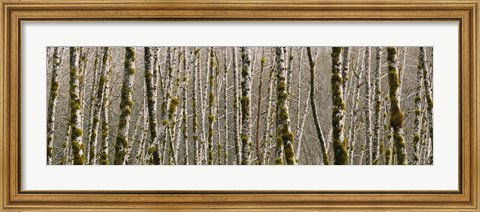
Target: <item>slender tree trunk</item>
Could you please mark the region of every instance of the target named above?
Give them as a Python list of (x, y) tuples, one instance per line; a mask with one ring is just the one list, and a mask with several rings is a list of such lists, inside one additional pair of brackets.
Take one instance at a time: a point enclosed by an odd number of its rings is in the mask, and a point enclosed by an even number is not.
[[(110, 67), (107, 74), (107, 79), (105, 82), (105, 87), (103, 100), (102, 117), (103, 120), (101, 128), (101, 134), (100, 138), (101, 148), (102, 146), (100, 153), (100, 165), (108, 165), (110, 164), (109, 157), (108, 143), (109, 139), (109, 115), (108, 117), (109, 112), (110, 102), (109, 103), (110, 89), (110, 81), (112, 69), (111, 65)], [(111, 57), (109, 59), (109, 63), (112, 64)]]
[(258, 91), (258, 99), (257, 114), (256, 133), (256, 145), (257, 159), (257, 163), (258, 165), (262, 165), (263, 161), (262, 159), (262, 155), (260, 152), (260, 136), (259, 138), (260, 130), (261, 108), (262, 88), (262, 83), (264, 66), (266, 61), (266, 59), (264, 56), (264, 52), (262, 52), (261, 65), (260, 71), (260, 75)]
[[(300, 153), (303, 138), (303, 134), (305, 127), (306, 118), (309, 110), (310, 102), (311, 98), (306, 98), (303, 110), (302, 109), (303, 113), (301, 120), (301, 122), (298, 128), (297, 129), (297, 135), (296, 139), (297, 139), (296, 159), (297, 163), (299, 163), (300, 155), (301, 151)], [(308, 93), (310, 93), (310, 89), (312, 88), (309, 88)], [(327, 146), (326, 149), (328, 149)], [(328, 153), (327, 154), (328, 156)]]
[(229, 122), (228, 115), (229, 114), (228, 107), (228, 69), (229, 69), (227, 64), (228, 50), (229, 47), (225, 47), (224, 58), (225, 56), (224, 65), (224, 77), (223, 81), (224, 87), (224, 152), (223, 163), (228, 166), (228, 160), (229, 154), (228, 155), (229, 142), (228, 144), (229, 138), (229, 131), (228, 120)]
[[(164, 154), (160, 158), (160, 162), (163, 166), (165, 164), (168, 156), (167, 147), (169, 143), (168, 139), (170, 135), (169, 134), (168, 113), (167, 111), (169, 102), (172, 95), (171, 93), (171, 89), (173, 82), (172, 48), (168, 46), (165, 62), (167, 73), (164, 74), (165, 78), (163, 81), (164, 83), (164, 93), (161, 106), (161, 111), (160, 115), (162, 122), (161, 126), (159, 126), (159, 150)], [(157, 64), (160, 59), (160, 55), (157, 55), (155, 61)]]
[(142, 116), (143, 121), (142, 128), (141, 136), (139, 140), (139, 146), (137, 152), (136, 160), (136, 164), (145, 164), (145, 141), (148, 135), (148, 128), (149, 130), (148, 121), (148, 112), (147, 107), (148, 102), (147, 101), (147, 97), (146, 92), (147, 94), (146, 88), (146, 84), (144, 80), (143, 85), (143, 103), (142, 108), (143, 106), (142, 113), (143, 118)]
[[(86, 101), (85, 94), (86, 89), (85, 80), (87, 72), (86, 70), (87, 64), (88, 63), (87, 56), (89, 51), (85, 48), (84, 47), (80, 47), (80, 51), (79, 70), (78, 74), (79, 78), (79, 99), (81, 110), (80, 118), (81, 116), (80, 125), (83, 133), (84, 131), (84, 127), (85, 107)], [(89, 142), (85, 141), (89, 138), (86, 138), (87, 135), (84, 133), (82, 136), (82, 138), (85, 143), (85, 149), (84, 153), (88, 156)], [(85, 160), (85, 163), (88, 163), (88, 160)]]
[[(123, 161), (122, 165), (129, 165), (131, 160), (130, 158), (131, 154), (133, 148), (135, 143), (138, 143), (140, 146), (139, 139), (137, 139), (139, 130), (137, 130), (141, 127), (141, 123), (144, 111), (145, 108), (143, 107), (144, 103), (143, 101), (142, 104), (142, 108), (140, 109), (139, 110), (135, 123), (134, 127), (133, 132), (130, 137), (129, 140), (130, 141), (128, 145), (126, 150), (126, 154)], [(143, 132), (143, 130), (140, 131)]]
[(348, 164), (348, 154), (345, 143), (344, 134), (344, 125), (345, 107), (345, 103), (343, 99), (343, 80), (342, 73), (343, 51), (343, 47), (332, 47), (332, 76), (331, 80), (332, 84), (332, 99), (333, 105), (332, 112), (333, 142), (334, 155), (335, 161), (335, 165), (344, 165)]
[(407, 165), (406, 146), (403, 135), (403, 123), (404, 115), (401, 109), (399, 99), (399, 85), (400, 87), (398, 72), (398, 65), (397, 48), (392, 47), (388, 47), (387, 50), (388, 54), (387, 57), (388, 67), (389, 91), (391, 108), (390, 119), (390, 125), (393, 130), (393, 139), (395, 144), (395, 148), (397, 156), (397, 163), (400, 165)]
[(198, 132), (198, 121), (197, 100), (197, 83), (199, 77), (198, 76), (198, 68), (199, 55), (200, 49), (196, 48), (195, 48), (193, 52), (192, 61), (193, 66), (192, 83), (192, 93), (193, 97), (192, 102), (192, 108), (193, 112), (192, 121), (193, 124), (192, 131), (194, 146), (194, 163), (195, 165), (199, 165), (201, 164), (200, 155), (199, 136), (197, 130)]
[(242, 147), (242, 158), (241, 165), (250, 165), (251, 161), (251, 132), (250, 128), (251, 120), (251, 101), (250, 103), (251, 95), (251, 73), (252, 69), (251, 58), (251, 52), (250, 48), (246, 47), (241, 47), (242, 56), (242, 69), (241, 73), (242, 77), (241, 84), (241, 94), (242, 94), (240, 102), (241, 104), (241, 122), (242, 130), (240, 135)]
[[(427, 141), (427, 142), (431, 145), (429, 149), (430, 153), (433, 146), (433, 98), (431, 85), (430, 76), (433, 72), (433, 70), (429, 70), (428, 67), (428, 63), (426, 57), (426, 52), (424, 47), (420, 47), (421, 67), (423, 71), (423, 79), (424, 83), (425, 95), (427, 114), (427, 118), (425, 121), (429, 120), (428, 121), (428, 133), (429, 137)], [(429, 164), (433, 164), (433, 154), (429, 154), (428, 158), (428, 162)]]
[(423, 69), (425, 62), (425, 53), (426, 52), (422, 51), (422, 47), (420, 47), (419, 61), (417, 75), (417, 83), (415, 99), (415, 113), (414, 130), (413, 143), (412, 141), (413, 147), (413, 159), (412, 164), (414, 165), (418, 164), (419, 160), (419, 152), (421, 140), (422, 116), (422, 103), (423, 75)]
[(277, 102), (276, 106), (277, 114), (276, 118), (277, 126), (276, 134), (277, 136), (276, 140), (277, 144), (275, 164), (280, 165), (284, 164), (283, 159), (285, 156), (286, 164), (290, 165), (294, 165), (296, 164), (294, 152), (294, 136), (290, 129), (290, 121), (288, 111), (288, 106), (287, 101), (288, 97), (287, 88), (285, 68), (284, 59), (284, 52), (282, 47), (276, 47), (276, 54), (277, 70), (276, 74), (277, 82)]
[[(169, 165), (177, 165), (177, 149), (175, 145), (176, 136), (177, 112), (179, 101), (177, 94), (177, 92), (179, 85), (179, 80), (175, 79), (173, 74), (171, 74), (170, 79), (171, 84), (168, 96), (172, 96), (171, 97), (168, 104), (168, 141), (169, 155), (168, 157)], [(172, 58), (173, 64), (177, 71), (177, 77), (180, 71), (176, 68), (181, 65), (177, 64), (177, 62), (180, 57), (181, 53), (179, 53), (177, 58)], [(175, 50), (173, 56), (177, 55)]]
[(70, 119), (72, 131), (71, 136), (73, 155), (74, 161), (73, 159), (74, 165), (85, 165), (85, 154), (84, 156), (85, 146), (82, 138), (83, 130), (82, 132), (81, 119), (82, 119), (81, 114), (82, 114), (79, 96), (80, 93), (79, 84), (79, 49), (78, 47), (70, 47), (70, 110)]
[(234, 111), (233, 115), (234, 125), (234, 142), (235, 146), (236, 164), (239, 165), (241, 164), (241, 156), (242, 158), (241, 152), (240, 131), (240, 126), (239, 118), (240, 114), (239, 97), (238, 95), (239, 91), (238, 84), (239, 86), (238, 71), (237, 48), (233, 46), (232, 50), (232, 54), (233, 72), (234, 83), (233, 90), (234, 94), (233, 107)]
[(47, 127), (47, 164), (52, 166), (53, 148), (54, 135), (55, 125), (55, 119), (57, 102), (58, 90), (59, 86), (58, 77), (60, 70), (61, 57), (59, 47), (55, 47), (53, 55), (53, 65), (52, 72), (50, 89), (49, 96), (48, 108)]
[(403, 47), (403, 61), (402, 65), (399, 69), (399, 77), (400, 85), (399, 90), (400, 96), (401, 96), (403, 89), (403, 85), (404, 73), (406, 69), (406, 65), (407, 55), (408, 48), (407, 47)]
[(147, 152), (149, 164), (160, 165), (160, 160), (158, 150), (158, 142), (157, 119), (156, 121), (157, 113), (156, 92), (154, 89), (154, 68), (153, 66), (154, 62), (154, 58), (155, 52), (153, 48), (149, 47), (145, 47), (145, 57), (144, 55), (145, 63), (145, 81), (147, 93), (148, 114), (148, 118), (150, 135), (149, 147)]
[(189, 72), (189, 68), (190, 68), (187, 62), (188, 61), (190, 62), (187, 54), (188, 50), (188, 46), (183, 49), (183, 66), (184, 64), (183, 71), (183, 76), (182, 81), (184, 81), (184, 84), (182, 88), (183, 93), (182, 106), (182, 131), (184, 146), (184, 165), (189, 165), (189, 149), (187, 121), (187, 105), (188, 107), (187, 101), (188, 97), (187, 88), (188, 83), (187, 82), (187, 77)]
[(370, 65), (371, 51), (371, 47), (365, 47), (365, 94), (366, 98), (365, 111), (365, 128), (366, 126), (365, 135), (365, 145), (367, 150), (366, 165), (372, 165), (372, 151), (373, 153), (372, 145), (373, 147), (372, 140), (372, 133), (371, 116), (372, 112), (371, 101), (371, 85), (370, 72), (371, 70)]
[(389, 100), (388, 94), (384, 99), (384, 134), (383, 138), (384, 137), (386, 141), (385, 149), (386, 147), (385, 156), (385, 165), (391, 165), (393, 160), (393, 145), (392, 130), (388, 121), (388, 115), (386, 114), (390, 114), (390, 107), (387, 107), (387, 103)]
[[(90, 97), (90, 101), (89, 110), (88, 108), (90, 118), (89, 119), (89, 124), (88, 135), (87, 139), (90, 141), (91, 137), (92, 139), (94, 116), (95, 118), (94, 110), (96, 102), (96, 97), (97, 84), (99, 84), (98, 80), (99, 76), (99, 71), (97, 70), (101, 70), (101, 53), (100, 48), (96, 48), (96, 54), (93, 69), (93, 80), (91, 92)], [(90, 163), (91, 153), (91, 142), (86, 142), (88, 143), (87, 158), (87, 160), (88, 164), (92, 164)]]
[[(85, 77), (87, 73), (87, 65), (88, 61), (87, 59), (88, 49), (87, 51), (85, 47), (80, 47), (80, 60), (78, 64), (78, 88), (80, 92), (79, 94), (80, 108), (80, 117), (82, 117), (80, 120), (80, 125), (82, 129), (84, 132), (83, 127), (84, 129), (83, 119), (85, 111), (85, 104), (86, 100), (85, 95)], [(84, 141), (87, 138), (83, 138)], [(87, 149), (86, 147), (85, 150)]]
[(342, 84), (344, 95), (344, 99), (346, 102), (348, 98), (346, 90), (347, 90), (347, 83), (349, 79), (348, 79), (350, 60), (350, 47), (345, 47), (343, 53), (343, 58), (344, 60), (342, 65), (343, 71), (342, 70), (343, 84)]
[[(70, 163), (70, 156), (71, 150), (70, 145), (71, 129), (71, 125), (70, 121), (67, 120), (67, 130), (64, 142), (62, 146), (63, 148), (63, 157), (61, 160), (60, 164), (63, 165), (69, 165)], [(68, 108), (68, 113), (70, 112), (70, 108)]]
[[(294, 56), (293, 58), (293, 48), (291, 47), (289, 47), (288, 54), (287, 75), (287, 80), (286, 78), (287, 86), (287, 93), (290, 94), (291, 94), (291, 87), (293, 83), (292, 82), (292, 78), (293, 72), (292, 68)], [(287, 56), (286, 54), (285, 56)]]
[(353, 92), (352, 101), (353, 108), (350, 112), (350, 127), (347, 139), (349, 143), (348, 147), (349, 145), (350, 164), (353, 165), (354, 161), (355, 154), (356, 134), (358, 127), (357, 118), (359, 103), (360, 94), (360, 90), (362, 83), (362, 78), (364, 70), (363, 65), (363, 56), (357, 59), (357, 67), (358, 73), (354, 72), (356, 78), (355, 85), (353, 88)]
[(266, 112), (267, 113), (264, 120), (265, 124), (265, 128), (263, 138), (262, 140), (264, 141), (262, 144), (263, 154), (262, 159), (263, 159), (262, 163), (264, 164), (268, 164), (268, 160), (270, 157), (269, 152), (270, 154), (270, 145), (273, 138), (271, 131), (271, 127), (272, 115), (274, 108), (273, 109), (274, 99), (274, 91), (273, 87), (275, 82), (275, 77), (274, 73), (275, 73), (273, 61), (272, 66), (272, 67), (269, 74), (269, 86), (267, 91), (268, 95), (266, 102), (268, 103), (267, 107)]
[(90, 146), (89, 153), (90, 157), (89, 164), (94, 165), (96, 164), (97, 153), (96, 152), (99, 130), (101, 111), (103, 107), (105, 91), (105, 86), (108, 79), (108, 74), (107, 74), (109, 70), (111, 65), (109, 60), (110, 54), (110, 47), (103, 47), (103, 56), (101, 64), (100, 77), (98, 84), (98, 88), (96, 93), (92, 124), (90, 135)]
[(219, 109), (220, 97), (219, 93), (221, 89), (222, 85), (220, 80), (219, 77), (219, 61), (216, 53), (214, 50), (215, 68), (215, 87), (214, 85), (215, 94), (214, 94), (217, 98), (217, 99), (214, 103), (214, 109), (216, 130), (217, 144), (217, 150), (216, 159), (214, 163), (215, 164), (222, 165), (222, 156), (223, 158), (222, 151), (223, 147), (222, 146), (220, 128), (220, 120)]
[(127, 147), (129, 143), (128, 138), (130, 124), (131, 112), (133, 108), (132, 89), (134, 81), (135, 65), (135, 49), (132, 47), (126, 47), (125, 51), (124, 74), (123, 83), (121, 93), (121, 99), (120, 108), (121, 114), (119, 119), (118, 130), (116, 138), (115, 150), (114, 163), (116, 165), (123, 165), (127, 151)]
[(381, 108), (381, 85), (380, 81), (381, 75), (381, 63), (382, 53), (383, 47), (377, 47), (376, 50), (375, 69), (376, 69), (375, 73), (374, 88), (375, 92), (374, 93), (374, 112), (375, 110), (374, 119), (373, 144), (372, 149), (372, 162), (374, 165), (378, 165), (380, 154), (384, 154), (379, 151), (384, 149), (384, 142), (380, 138), (380, 132), (381, 134), (380, 127), (382, 114), (380, 110)]
[(208, 53), (209, 53), (209, 67), (208, 88), (208, 103), (209, 113), (208, 118), (209, 122), (208, 137), (208, 159), (207, 161), (208, 165), (213, 165), (213, 150), (214, 152), (213, 143), (213, 138), (214, 134), (213, 129), (213, 123), (215, 119), (214, 112), (214, 105), (215, 97), (213, 91), (214, 93), (214, 52), (213, 47), (211, 47)]
[[(297, 163), (299, 164), (301, 146), (302, 146), (303, 135), (305, 120), (306, 120), (306, 116), (308, 112), (310, 104), (310, 98), (305, 98), (304, 110), (300, 110), (301, 106), (301, 101), (302, 95), (301, 91), (302, 79), (302, 72), (303, 54), (304, 48), (300, 46), (299, 52), (300, 50), (300, 54), (298, 68), (298, 75), (297, 96), (297, 115), (296, 138), (296, 153), (295, 151), (296, 159)], [(309, 94), (310, 92), (310, 86), (308, 92)], [(301, 115), (301, 111), (303, 111), (302, 114), (304, 115)]]
[(321, 127), (319, 122), (318, 117), (315, 101), (315, 77), (316, 61), (315, 63), (316, 57), (314, 60), (312, 57), (311, 48), (307, 46), (307, 52), (310, 65), (310, 89), (309, 96), (312, 110), (312, 114), (314, 121), (315, 128), (317, 133), (317, 139), (319, 140), (321, 148), (322, 154), (323, 163), (324, 165), (328, 165), (330, 163), (325, 145), (325, 141)]
[[(202, 164), (207, 164), (208, 154), (208, 143), (207, 139), (208, 135), (206, 128), (207, 112), (206, 112), (208, 105), (208, 89), (209, 83), (208, 83), (210, 76), (210, 52), (208, 49), (207, 51), (206, 63), (206, 67), (205, 71), (206, 75), (205, 80), (201, 80), (201, 77), (199, 81), (204, 82), (204, 84), (201, 88), (202, 95), (201, 106), (202, 110), (201, 115), (202, 113), (202, 123), (201, 121), (202, 129), (202, 146), (201, 144), (202, 149), (201, 153), (202, 157)], [(201, 64), (200, 67), (202, 67)]]

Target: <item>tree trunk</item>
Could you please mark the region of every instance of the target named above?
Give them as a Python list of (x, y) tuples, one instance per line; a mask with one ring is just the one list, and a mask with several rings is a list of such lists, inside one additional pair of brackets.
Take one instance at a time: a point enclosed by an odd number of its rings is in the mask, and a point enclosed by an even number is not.
[(115, 149), (114, 164), (116, 165), (120, 165), (124, 164), (127, 147), (129, 143), (128, 138), (131, 113), (133, 108), (132, 89), (134, 81), (135, 65), (135, 49), (132, 47), (126, 47), (125, 51), (124, 74), (123, 83), (121, 93), (121, 99), (120, 108), (121, 114), (119, 120), (118, 129), (116, 139)]
[(417, 79), (417, 83), (415, 99), (415, 113), (414, 130), (413, 143), (412, 141), (413, 147), (413, 159), (412, 164), (414, 165), (418, 164), (419, 160), (419, 152), (421, 140), (422, 116), (422, 103), (423, 75), (423, 69), (425, 62), (425, 52), (421, 46), (420, 49), (420, 53), (418, 58), (419, 62), (418, 64)]
[(194, 163), (195, 165), (199, 165), (201, 164), (200, 155), (200, 151), (198, 129), (199, 125), (198, 121), (197, 100), (197, 85), (199, 78), (198, 74), (199, 70), (198, 63), (200, 55), (200, 49), (196, 48), (195, 48), (193, 52), (192, 63), (193, 63), (192, 86), (192, 93), (193, 97), (192, 102), (192, 108), (193, 112), (192, 121), (193, 124), (192, 131), (194, 146)]
[(371, 116), (372, 112), (371, 101), (371, 85), (370, 72), (371, 70), (370, 65), (371, 51), (371, 47), (365, 47), (365, 64), (364, 62), (365, 70), (365, 94), (366, 98), (365, 111), (365, 144), (367, 152), (366, 159), (366, 165), (371, 165), (373, 160), (372, 159), (372, 145), (373, 147), (372, 140), (372, 133)]
[[(262, 165), (263, 162), (261, 153), (260, 152), (260, 136), (259, 138), (260, 130), (261, 108), (262, 88), (262, 83), (264, 66), (266, 61), (266, 59), (264, 56), (264, 52), (262, 52), (261, 64), (259, 80), (258, 95), (257, 117), (256, 130), (256, 145), (257, 159), (257, 163), (258, 165)], [(265, 141), (266, 140), (262, 141), (265, 142)]]
[(284, 164), (283, 159), (285, 156), (286, 164), (290, 165), (294, 165), (296, 164), (294, 152), (294, 136), (290, 129), (290, 121), (288, 111), (288, 106), (287, 101), (288, 97), (287, 88), (285, 68), (284, 59), (284, 52), (282, 47), (276, 47), (276, 54), (277, 70), (276, 74), (277, 82), (277, 102), (276, 106), (277, 114), (276, 118), (277, 126), (276, 134), (277, 136), (276, 140), (277, 144), (275, 164), (280, 165)]
[(395, 151), (397, 155), (397, 163), (400, 165), (407, 165), (406, 150), (406, 146), (403, 135), (403, 123), (404, 115), (401, 109), (399, 99), (399, 87), (400, 85), (398, 71), (398, 67), (397, 48), (393, 47), (387, 47), (388, 56), (387, 54), (388, 70), (389, 91), (390, 99), (390, 126), (393, 130), (393, 138), (395, 146)]
[(143, 106), (142, 113), (143, 118), (142, 116), (143, 121), (142, 128), (141, 136), (139, 140), (139, 146), (137, 152), (136, 160), (136, 164), (145, 164), (145, 141), (148, 135), (148, 128), (149, 130), (148, 123), (148, 112), (147, 107), (148, 102), (147, 101), (147, 97), (146, 92), (147, 94), (146, 88), (146, 84), (144, 80), (143, 87), (143, 103), (142, 108)]
[[(106, 76), (105, 87), (103, 101), (102, 106), (103, 104), (102, 113), (102, 121), (100, 141), (102, 148), (100, 152), (100, 164), (102, 165), (106, 165), (110, 164), (109, 157), (109, 152), (108, 148), (109, 142), (109, 115), (110, 101), (109, 99), (111, 90), (110, 85), (110, 81), (113, 67), (111, 65)], [(109, 58), (109, 64), (113, 64), (111, 56)]]
[(228, 47), (225, 47), (224, 58), (225, 56), (224, 65), (224, 76), (223, 80), (224, 88), (224, 134), (224, 151), (223, 164), (228, 165), (228, 159), (229, 155), (228, 153), (229, 143), (228, 145), (229, 137), (229, 131), (228, 120), (229, 122), (228, 115), (228, 87), (228, 70), (229, 68), (227, 64), (228, 51)]
[(332, 76), (331, 80), (332, 86), (332, 98), (333, 106), (332, 110), (333, 146), (334, 151), (335, 165), (344, 165), (348, 164), (348, 153), (346, 147), (345, 148), (344, 129), (345, 103), (343, 99), (343, 80), (342, 73), (343, 51), (343, 47), (332, 47)]
[(350, 47), (345, 47), (343, 53), (343, 57), (344, 61), (342, 65), (343, 71), (342, 70), (343, 84), (342, 84), (344, 95), (344, 99), (346, 102), (348, 98), (346, 90), (347, 90), (347, 86), (349, 70), (350, 60)]
[(79, 85), (79, 51), (79, 47), (70, 47), (70, 110), (70, 119), (72, 130), (71, 136), (74, 164), (75, 165), (85, 165), (85, 154), (84, 156), (85, 146), (82, 137), (83, 132), (82, 130), (81, 121), (82, 117), (81, 104), (79, 97), (80, 92)]
[(159, 155), (158, 150), (158, 142), (157, 119), (156, 121), (157, 113), (157, 99), (156, 92), (154, 89), (154, 66), (153, 68), (155, 51), (152, 47), (145, 47), (145, 54), (144, 58), (145, 62), (145, 82), (147, 91), (148, 117), (150, 136), (149, 147), (147, 151), (148, 159), (149, 164), (159, 165), (160, 163)]
[[(93, 123), (95, 115), (94, 112), (96, 101), (96, 93), (97, 87), (99, 83), (98, 81), (99, 75), (99, 71), (97, 70), (101, 70), (102, 66), (101, 61), (102, 56), (101, 53), (101, 48), (97, 48), (96, 50), (96, 54), (93, 69), (93, 79), (91, 92), (90, 97), (90, 101), (89, 110), (88, 108), (90, 118), (89, 119), (88, 137), (86, 138), (90, 141), (92, 137), (93, 129)], [(87, 163), (90, 164), (91, 152), (91, 142), (86, 142), (88, 143), (87, 147)]]
[(318, 117), (315, 101), (315, 77), (316, 61), (315, 63), (316, 58), (312, 58), (311, 47), (307, 47), (307, 52), (310, 65), (310, 85), (309, 94), (310, 102), (312, 110), (312, 114), (314, 121), (315, 128), (317, 133), (317, 139), (319, 140), (321, 148), (322, 154), (323, 164), (325, 165), (329, 165), (329, 160), (327, 152), (325, 145), (325, 141), (321, 127), (319, 122)]
[(47, 125), (47, 164), (52, 166), (53, 148), (54, 135), (55, 125), (55, 115), (57, 103), (58, 90), (59, 86), (58, 77), (60, 70), (61, 57), (59, 47), (55, 47), (53, 55), (53, 64), (50, 89), (49, 95)]
[[(433, 102), (432, 89), (431, 85), (430, 76), (433, 72), (433, 70), (429, 70), (428, 67), (428, 62), (427, 62), (425, 49), (424, 47), (420, 47), (420, 57), (422, 57), (422, 64), (421, 62), (423, 73), (423, 77), (425, 93), (426, 107), (427, 111), (428, 129), (428, 133), (429, 137), (427, 141), (430, 145), (429, 152), (431, 152), (433, 147)], [(428, 158), (428, 162), (429, 164), (433, 164), (433, 154), (429, 154)]]
[(350, 159), (350, 164), (353, 165), (354, 161), (355, 154), (356, 134), (358, 127), (357, 119), (359, 103), (360, 95), (360, 91), (362, 83), (362, 78), (364, 70), (363, 62), (364, 54), (363, 56), (358, 58), (356, 64), (357, 64), (355, 73), (354, 71), (353, 73), (356, 77), (355, 86), (353, 87), (353, 91), (352, 102), (353, 108), (350, 112), (350, 119), (349, 130), (347, 139), (348, 143), (348, 148)]
[(236, 164), (239, 165), (241, 164), (241, 144), (239, 135), (240, 133), (240, 125), (239, 119), (240, 113), (239, 99), (238, 95), (239, 91), (238, 84), (239, 86), (238, 71), (237, 48), (233, 46), (232, 51), (233, 74), (234, 82), (233, 90), (234, 94), (233, 107), (234, 111), (233, 115), (234, 125), (234, 139), (236, 160)]
[(241, 124), (242, 128), (240, 136), (241, 140), (242, 150), (242, 158), (241, 165), (250, 165), (251, 161), (251, 133), (250, 126), (251, 122), (250, 118), (251, 114), (251, 101), (250, 103), (251, 95), (251, 71), (252, 67), (251, 62), (251, 52), (250, 48), (246, 47), (241, 48), (242, 67), (241, 76), (242, 76), (241, 83), (241, 94), (242, 94), (240, 102), (241, 104)]
[(272, 141), (273, 137), (271, 131), (271, 125), (273, 111), (274, 97), (274, 91), (273, 87), (275, 83), (275, 77), (274, 72), (275, 74), (274, 65), (274, 60), (272, 63), (272, 67), (269, 74), (269, 86), (267, 90), (268, 97), (267, 98), (266, 102), (268, 103), (267, 107), (266, 112), (267, 113), (264, 120), (265, 124), (265, 128), (263, 138), (262, 140), (264, 141), (262, 144), (263, 154), (262, 159), (263, 159), (262, 163), (264, 164), (268, 164), (268, 160), (270, 159), (270, 145)]
[(182, 104), (182, 133), (184, 145), (184, 165), (189, 165), (189, 152), (188, 138), (187, 117), (187, 101), (188, 97), (187, 88), (188, 83), (187, 82), (188, 78), (189, 68), (187, 61), (188, 61), (188, 57), (187, 53), (188, 51), (188, 47), (184, 47), (183, 52), (183, 66), (184, 64), (183, 71), (183, 76), (182, 81), (184, 82), (183, 84), (182, 91), (183, 95)]
[(208, 165), (213, 165), (213, 150), (214, 152), (213, 143), (213, 138), (214, 134), (213, 129), (213, 123), (215, 119), (214, 112), (214, 105), (215, 97), (213, 91), (214, 93), (214, 51), (212, 46), (209, 51), (209, 68), (208, 89), (208, 106), (209, 110), (208, 121), (209, 119), (208, 126), (209, 126), (208, 131), (208, 157), (207, 161)]
[(382, 114), (380, 110), (381, 108), (381, 85), (380, 81), (381, 75), (381, 63), (382, 53), (383, 47), (377, 47), (376, 50), (375, 70), (374, 91), (375, 89), (374, 96), (374, 112), (375, 110), (374, 119), (373, 144), (372, 149), (372, 162), (374, 165), (378, 165), (381, 152), (379, 151), (384, 149), (384, 142), (380, 138), (380, 127)]
[(100, 76), (97, 90), (95, 99), (95, 103), (93, 113), (93, 117), (90, 135), (89, 164), (94, 165), (96, 164), (97, 154), (96, 152), (100, 121), (101, 111), (103, 107), (105, 91), (105, 85), (108, 79), (108, 72), (111, 66), (109, 58), (110, 56), (110, 47), (103, 47), (103, 56), (101, 64), (101, 68), (99, 76)]
[[(169, 151), (168, 158), (168, 165), (177, 165), (177, 149), (175, 145), (176, 133), (177, 115), (177, 111), (179, 100), (177, 95), (177, 91), (179, 86), (179, 79), (174, 78), (173, 72), (171, 72), (170, 77), (170, 88), (167, 95), (171, 97), (168, 104), (168, 133), (167, 131), (168, 139), (168, 145)], [(172, 66), (177, 70), (175, 76), (178, 76), (180, 71), (176, 68), (180, 66), (177, 62), (179, 62), (181, 52), (180, 51), (177, 58), (172, 58)], [(176, 48), (172, 57), (175, 57)]]

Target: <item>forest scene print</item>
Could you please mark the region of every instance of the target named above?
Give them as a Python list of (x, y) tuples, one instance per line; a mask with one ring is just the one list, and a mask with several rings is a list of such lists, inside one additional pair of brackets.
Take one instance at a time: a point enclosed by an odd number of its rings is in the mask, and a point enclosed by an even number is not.
[(50, 47), (46, 48), (47, 64), (47, 165), (433, 165), (433, 47), (357, 47), (239, 46), (235, 47), (209, 46), (163, 46), (159, 47)]

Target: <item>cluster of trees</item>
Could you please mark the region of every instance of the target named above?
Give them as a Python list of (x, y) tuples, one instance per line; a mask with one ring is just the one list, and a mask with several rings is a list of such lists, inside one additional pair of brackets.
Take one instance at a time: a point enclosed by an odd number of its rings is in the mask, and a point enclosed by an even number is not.
[(426, 47), (48, 47), (47, 52), (48, 69), (47, 164), (76, 165), (260, 165), (334, 164), (339, 165), (415, 165), (433, 164), (433, 98), (432, 93), (433, 49)]

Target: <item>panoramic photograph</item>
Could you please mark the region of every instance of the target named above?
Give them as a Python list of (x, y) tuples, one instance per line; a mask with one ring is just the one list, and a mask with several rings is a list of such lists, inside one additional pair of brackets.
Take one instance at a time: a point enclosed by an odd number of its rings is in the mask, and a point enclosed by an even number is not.
[(356, 46), (352, 47), (292, 46), (181, 46), (123, 47), (91, 46), (85, 47), (53, 46), (46, 49), (47, 118), (46, 165), (433, 165), (433, 48), (416, 46)]

